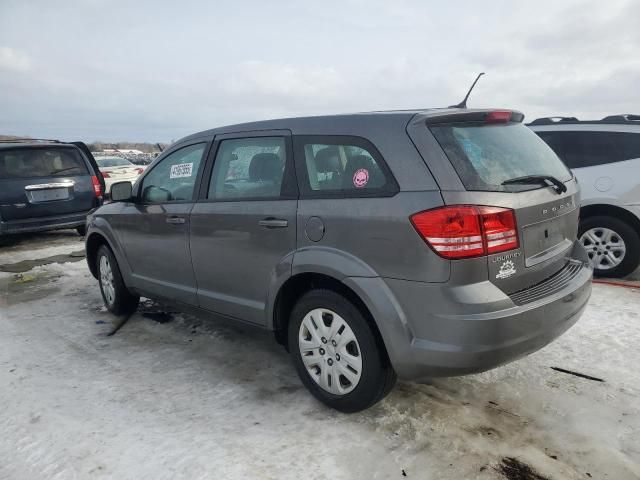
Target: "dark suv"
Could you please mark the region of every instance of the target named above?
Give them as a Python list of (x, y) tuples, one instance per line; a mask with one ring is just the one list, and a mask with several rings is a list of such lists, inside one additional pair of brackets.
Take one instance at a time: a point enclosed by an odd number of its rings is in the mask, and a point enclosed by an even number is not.
[(120, 315), (135, 310), (140, 295), (155, 298), (256, 325), (275, 332), (276, 339), (289, 349), (302, 382), (323, 402), (345, 412), (366, 408), (385, 396), (398, 376), (405, 379), (466, 374), (493, 368), (541, 348), (575, 323), (590, 296), (592, 271), (585, 250), (577, 240), (579, 193), (575, 179), (550, 148), (522, 123), (523, 115), (515, 111), (453, 109), (385, 112), (265, 121), (214, 129), (186, 137), (170, 147), (145, 171), (133, 188), (129, 182), (112, 185), (112, 202), (89, 216), (86, 244), (88, 266), (99, 281), (104, 302), (110, 311)]
[(84, 234), (86, 215), (101, 205), (104, 188), (104, 181), (90, 152), (83, 143), (65, 143), (53, 140), (14, 139), (0, 141), (0, 236), (12, 234), (67, 228), (76, 228), (80, 234)]

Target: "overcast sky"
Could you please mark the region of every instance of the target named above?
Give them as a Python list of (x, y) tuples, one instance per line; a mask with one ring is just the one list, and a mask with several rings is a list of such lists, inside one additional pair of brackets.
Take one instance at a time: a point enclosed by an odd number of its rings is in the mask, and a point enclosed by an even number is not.
[(232, 123), (278, 117), (384, 109), (438, 107), (459, 102), (477, 72), (485, 71), (468, 104), (472, 107), (509, 107), (524, 111), (527, 119), (560, 114), (596, 119), (612, 113), (640, 113), (640, 1), (514, 1), (319, 1), (315, 2), (146, 0), (37, 1), (0, 0), (0, 133), (85, 140), (169, 141), (196, 131)]

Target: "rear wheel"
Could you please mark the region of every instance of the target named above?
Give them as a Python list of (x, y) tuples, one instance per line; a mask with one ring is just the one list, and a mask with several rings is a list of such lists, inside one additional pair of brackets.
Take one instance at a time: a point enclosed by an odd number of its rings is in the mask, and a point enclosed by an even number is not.
[(134, 312), (137, 308), (139, 301), (139, 296), (131, 294), (124, 283), (115, 257), (107, 245), (103, 245), (99, 247), (96, 258), (96, 266), (101, 293), (106, 307), (112, 313), (118, 315), (128, 314)]
[(598, 216), (584, 218), (580, 223), (579, 232), (579, 239), (585, 248), (594, 268), (594, 275), (602, 277), (623, 277), (634, 271), (640, 263), (640, 237), (637, 231), (623, 221), (614, 217)]
[(367, 408), (379, 401), (390, 391), (396, 380), (396, 376), (377, 340), (372, 328), (357, 307), (340, 294), (329, 290), (312, 290), (301, 297), (293, 309), (289, 323), (288, 340), (296, 369), (303, 383), (314, 396), (325, 404), (342, 412), (356, 412)]

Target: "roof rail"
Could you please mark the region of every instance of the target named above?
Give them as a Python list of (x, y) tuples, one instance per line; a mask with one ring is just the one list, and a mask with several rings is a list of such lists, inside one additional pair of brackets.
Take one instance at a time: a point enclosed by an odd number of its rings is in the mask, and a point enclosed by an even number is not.
[(616, 115), (611, 115), (603, 118), (602, 120), (603, 122), (614, 123), (640, 122), (640, 115), (634, 114), (618, 114)]
[(580, 122), (576, 117), (568, 117), (556, 116), (554, 117), (545, 117), (536, 119), (531, 122), (530, 125), (547, 125), (559, 123), (567, 123)]
[(5, 138), (0, 140), (1, 143), (22, 143), (37, 142), (60, 143), (64, 143), (59, 140), (55, 139), (50, 139), (30, 138)]

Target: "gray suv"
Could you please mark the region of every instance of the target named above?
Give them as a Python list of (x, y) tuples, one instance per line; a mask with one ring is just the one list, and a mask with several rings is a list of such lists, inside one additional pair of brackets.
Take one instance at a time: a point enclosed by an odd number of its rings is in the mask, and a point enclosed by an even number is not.
[(345, 413), (365, 409), (385, 396), (397, 380), (466, 374), (490, 369), (540, 349), (574, 324), (586, 306), (591, 290), (592, 270), (583, 247), (577, 240), (579, 193), (575, 179), (550, 148), (523, 124), (519, 111), (449, 109), (381, 112), (265, 121), (219, 128), (191, 135), (175, 143), (150, 166), (133, 187), (127, 182), (112, 185), (112, 202), (89, 216), (86, 247), (89, 269), (98, 280), (106, 307), (115, 314), (130, 313), (141, 295), (269, 329), (289, 351), (302, 382), (322, 402)]

